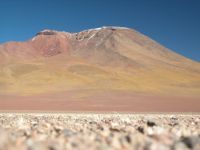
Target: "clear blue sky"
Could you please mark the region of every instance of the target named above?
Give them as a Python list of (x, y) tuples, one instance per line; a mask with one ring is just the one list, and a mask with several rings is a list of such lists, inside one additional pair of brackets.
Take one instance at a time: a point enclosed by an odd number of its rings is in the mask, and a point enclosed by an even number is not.
[(133, 28), (157, 41), (167, 47), (183, 55), (198, 61), (200, 61), (200, 0), (0, 0), (0, 43), (14, 40), (15, 41), (22, 41), (30, 38), (33, 36), (39, 31), (47, 28), (64, 31), (75, 32), (85, 29), (103, 26), (123, 26)]

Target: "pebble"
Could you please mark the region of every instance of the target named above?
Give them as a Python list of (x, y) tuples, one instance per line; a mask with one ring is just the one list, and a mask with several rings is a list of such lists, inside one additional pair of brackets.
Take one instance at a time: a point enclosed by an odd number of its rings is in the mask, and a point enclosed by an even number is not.
[(200, 150), (200, 138), (199, 115), (159, 115), (155, 114), (151, 115), (121, 114), (51, 114), (19, 114), (9, 113), (7, 114), (0, 114), (0, 150), (44, 150), (80, 150), (84, 149), (91, 150), (104, 150), (121, 149), (128, 150), (130, 149), (143, 150)]
[(140, 126), (136, 129), (141, 133), (144, 134), (144, 128)]
[(70, 137), (76, 134), (75, 133), (75, 132), (72, 131), (68, 129), (64, 129), (62, 132), (62, 134), (66, 137)]
[(156, 123), (152, 121), (147, 121), (147, 125), (150, 127), (156, 126)]
[(190, 136), (192, 137), (183, 137), (181, 138), (181, 142), (183, 142), (188, 148), (192, 149), (195, 145), (200, 144), (200, 137), (194, 136)]

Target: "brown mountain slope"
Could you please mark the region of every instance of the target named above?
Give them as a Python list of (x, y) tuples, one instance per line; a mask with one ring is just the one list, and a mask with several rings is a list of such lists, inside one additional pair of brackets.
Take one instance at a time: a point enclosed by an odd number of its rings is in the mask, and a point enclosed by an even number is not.
[(129, 101), (134, 98), (134, 95), (142, 95), (148, 100), (148, 96), (154, 99), (162, 99), (168, 97), (171, 99), (179, 97), (188, 97), (188, 99), (199, 99), (200, 87), (200, 64), (184, 57), (164, 47), (156, 42), (132, 29), (119, 27), (103, 27), (101, 28), (87, 30), (77, 33), (60, 32), (52, 30), (44, 30), (40, 32), (30, 40), (23, 42), (10, 42), (0, 45), (0, 99), (14, 99), (15, 96), (21, 99), (31, 99), (35, 97), (39, 99), (43, 97), (48, 100), (53, 99), (57, 101), (55, 97), (59, 100), (76, 100), (103, 99), (108, 102), (112, 99), (114, 101), (123, 101), (123, 97), (128, 97)]

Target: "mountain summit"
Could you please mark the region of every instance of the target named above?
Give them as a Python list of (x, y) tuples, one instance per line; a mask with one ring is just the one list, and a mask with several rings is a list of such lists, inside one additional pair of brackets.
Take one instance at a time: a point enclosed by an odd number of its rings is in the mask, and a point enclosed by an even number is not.
[(121, 100), (126, 97), (130, 100), (134, 95), (155, 96), (168, 96), (177, 97), (182, 96), (195, 97), (199, 98), (200, 88), (200, 64), (182, 56), (166, 48), (155, 41), (140, 33), (132, 29), (123, 27), (103, 27), (99, 28), (86, 30), (77, 33), (63, 32), (47, 29), (39, 32), (32, 38), (23, 42), (10, 42), (0, 45), (0, 94), (3, 98), (12, 96), (27, 97), (45, 97), (51, 99), (52, 95), (59, 95), (60, 99), (99, 99), (100, 97), (106, 101), (113, 99), (117, 96)]

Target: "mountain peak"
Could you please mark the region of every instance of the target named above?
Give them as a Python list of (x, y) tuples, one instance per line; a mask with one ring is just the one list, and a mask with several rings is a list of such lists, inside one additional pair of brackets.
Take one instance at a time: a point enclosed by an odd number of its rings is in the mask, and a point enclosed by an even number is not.
[(36, 35), (55, 35), (59, 32), (55, 30), (46, 29), (44, 30), (43, 30), (37, 33)]
[[(122, 30), (132, 30), (130, 28), (117, 26), (103, 26), (101, 27), (88, 29), (81, 31), (80, 32), (86, 31), (98, 30), (102, 30), (106, 29), (115, 30), (119, 29)], [(37, 35), (55, 35), (59, 33), (60, 31), (53, 30), (49, 29), (45, 29), (41, 31), (36, 34)], [(72, 33), (70, 32), (62, 31), (65, 33)], [(79, 33), (79, 32), (75, 32), (75, 33)]]
[(13, 42), (0, 45), (0, 86), (3, 94), (8, 91), (8, 94), (18, 93), (43, 94), (52, 92), (65, 93), (65, 91), (75, 91), (79, 92), (82, 88), (85, 91), (89, 89), (93, 90), (113, 92), (113, 91), (126, 92), (132, 92), (148, 94), (170, 94), (174, 92), (175, 96), (178, 93), (188, 95), (199, 95), (200, 91), (200, 64), (192, 61), (166, 48), (144, 35), (134, 30), (125, 27), (103, 26), (103, 27), (85, 30), (76, 33), (72, 33), (46, 29), (41, 31), (34, 37), (30, 40), (23, 42)]

